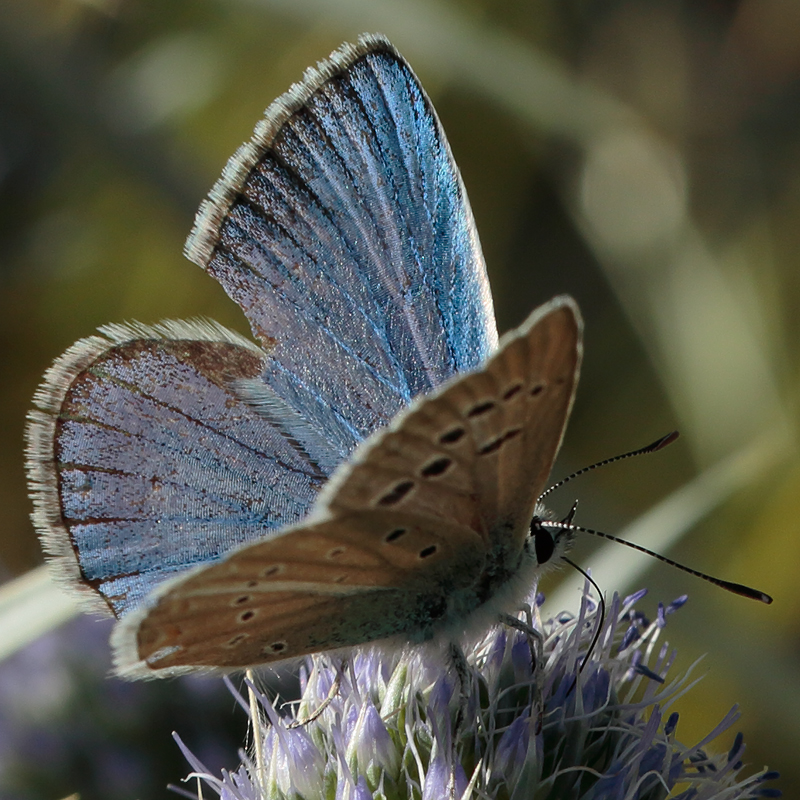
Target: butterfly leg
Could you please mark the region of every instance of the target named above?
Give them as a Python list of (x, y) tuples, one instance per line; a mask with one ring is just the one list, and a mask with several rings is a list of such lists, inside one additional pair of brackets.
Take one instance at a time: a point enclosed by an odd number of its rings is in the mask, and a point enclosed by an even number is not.
[(335, 677), (326, 697), (322, 702), (311, 714), (302, 719), (295, 720), (287, 726), (290, 729), (305, 726), (317, 720), (330, 704), (337, 695), (341, 687), (342, 671), (345, 668), (343, 663), (336, 666)]
[(542, 656), (543, 648), (543, 637), (532, 625), (512, 615), (506, 614), (500, 614), (500, 622), (510, 627), (523, 633), (527, 638), (531, 654), (532, 666), (532, 672), (536, 672), (539, 668)]

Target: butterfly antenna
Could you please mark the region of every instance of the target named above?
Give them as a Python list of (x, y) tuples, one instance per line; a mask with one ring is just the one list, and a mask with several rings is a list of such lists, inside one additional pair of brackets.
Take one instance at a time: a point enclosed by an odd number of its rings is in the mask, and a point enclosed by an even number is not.
[(771, 596), (759, 590), (740, 584), (723, 580), (686, 566), (669, 558), (637, 544), (603, 532), (575, 525), (571, 522), (563, 522), (547, 520), (541, 520), (540, 524), (544, 527), (576, 531), (586, 533), (618, 543), (648, 555), (673, 567), (699, 578), (739, 596), (760, 601), (766, 604), (770, 604), (774, 601)]
[(589, 466), (583, 468), (575, 472), (546, 489), (539, 497), (537, 502), (541, 502), (544, 497), (582, 474), (624, 459), (655, 452), (674, 442), (679, 436), (679, 431), (674, 431), (660, 438), (660, 439), (642, 448), (602, 460)]

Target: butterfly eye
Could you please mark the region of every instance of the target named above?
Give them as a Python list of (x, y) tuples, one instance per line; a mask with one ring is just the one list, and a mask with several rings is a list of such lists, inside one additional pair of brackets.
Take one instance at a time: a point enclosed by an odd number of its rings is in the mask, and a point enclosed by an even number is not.
[(555, 543), (552, 535), (549, 531), (537, 526), (534, 531), (534, 544), (537, 561), (540, 565), (546, 563), (552, 558), (555, 548)]

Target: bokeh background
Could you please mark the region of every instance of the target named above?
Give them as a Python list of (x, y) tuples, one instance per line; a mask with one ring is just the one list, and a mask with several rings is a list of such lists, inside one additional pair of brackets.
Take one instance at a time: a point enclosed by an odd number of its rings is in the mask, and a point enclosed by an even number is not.
[[(438, 109), (468, 189), (487, 260), (501, 331), (519, 323), (535, 305), (562, 291), (575, 295), (586, 318), (586, 354), (579, 395), (554, 477), (600, 458), (640, 446), (677, 427), (683, 437), (662, 453), (591, 474), (557, 496), (559, 511), (580, 497), (579, 522), (614, 534), (657, 505), (634, 533), (655, 538), (670, 556), (730, 580), (753, 584), (776, 596), (771, 607), (740, 599), (651, 561), (646, 574), (630, 577), (627, 552), (617, 547), (600, 581), (608, 593), (649, 586), (651, 607), (687, 592), (691, 601), (666, 629), (682, 670), (704, 655), (705, 680), (679, 703), (679, 739), (696, 742), (738, 702), (751, 765), (781, 769), (786, 796), (800, 791), (800, 656), (799, 639), (800, 464), (796, 446), (800, 313), (800, 5), (792, 0), (202, 0), (5, 0), (0, 6), (0, 442), (0, 590), (41, 563), (23, 476), (22, 429), (36, 384), (54, 357), (105, 322), (207, 316), (247, 333), (244, 317), (217, 285), (180, 254), (197, 205), (268, 103), (335, 47), (365, 31), (384, 32), (413, 64)], [(188, 770), (169, 734), (175, 730), (215, 768), (237, 766), (245, 719), (218, 680), (132, 686), (108, 679), (107, 625), (79, 617), (0, 662), (0, 795), (10, 798), (58, 798), (79, 790), (83, 798), (162, 797)], [(584, 541), (575, 550), (581, 564), (593, 565), (595, 542)], [(579, 580), (571, 578), (558, 598), (574, 596)], [(713, 746), (727, 749), (733, 734)]]

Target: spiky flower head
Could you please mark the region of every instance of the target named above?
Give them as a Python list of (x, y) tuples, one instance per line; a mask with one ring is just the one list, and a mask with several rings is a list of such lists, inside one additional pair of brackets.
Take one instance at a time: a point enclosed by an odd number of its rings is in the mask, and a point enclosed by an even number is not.
[(678, 714), (669, 712), (676, 700), (694, 685), (694, 664), (683, 676), (666, 681), (676, 653), (658, 642), (668, 616), (684, 604), (685, 596), (659, 609), (653, 622), (635, 608), (644, 591), (623, 599), (613, 596), (593, 650), (587, 655), (601, 618), (586, 590), (578, 617), (566, 613), (542, 623), (539, 614), (541, 595), (527, 610), (519, 626), (501, 626), (490, 632), (459, 669), (418, 651), (389, 658), (375, 650), (360, 652), (343, 662), (320, 657), (309, 659), (301, 672), (302, 698), (297, 705), (272, 702), (249, 683), (264, 713), (257, 714), (257, 753), (234, 772), (215, 778), (181, 745), (194, 770), (190, 777), (203, 781), (225, 800), (368, 800), (435, 800), (447, 798), (628, 800), (778, 797), (780, 792), (764, 784), (778, 776), (768, 770), (742, 779), (744, 745), (740, 734), (729, 753), (715, 756), (705, 751), (708, 744), (740, 718), (735, 706), (701, 742), (687, 747), (677, 739)]

